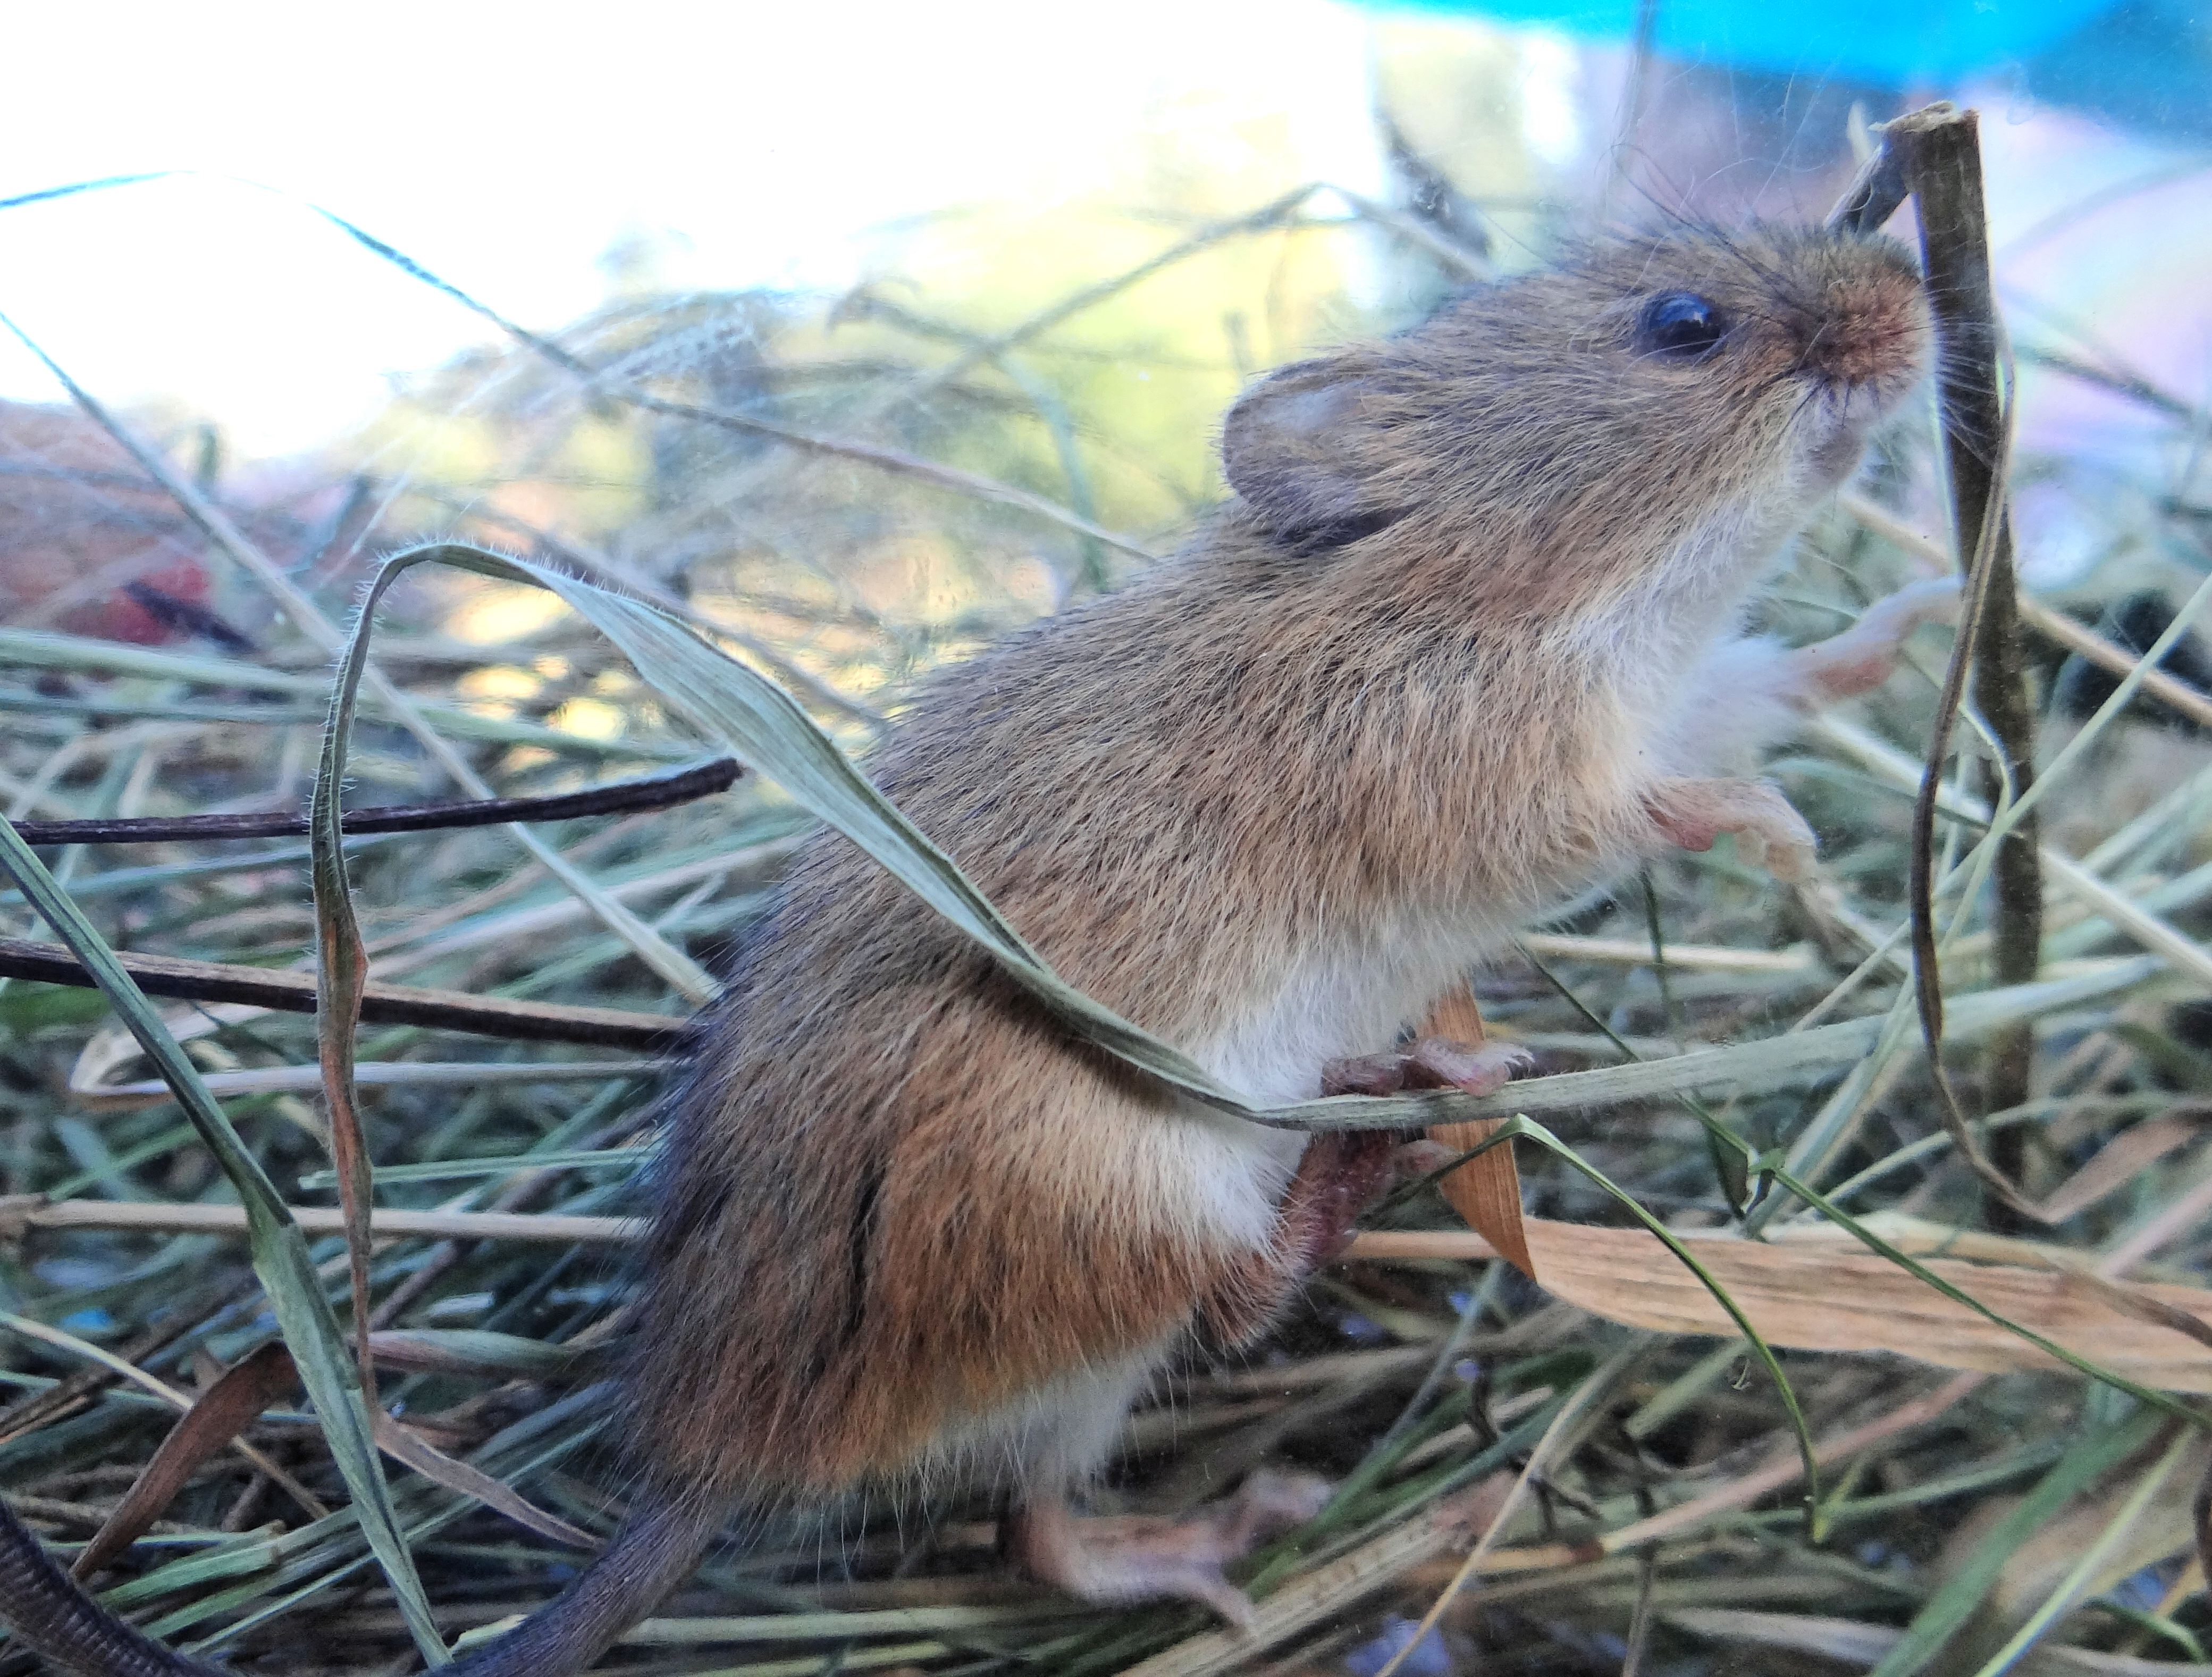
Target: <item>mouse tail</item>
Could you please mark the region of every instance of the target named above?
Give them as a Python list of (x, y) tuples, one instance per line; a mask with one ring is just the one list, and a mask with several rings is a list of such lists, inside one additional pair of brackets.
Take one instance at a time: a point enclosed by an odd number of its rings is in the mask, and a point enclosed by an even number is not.
[[(606, 1549), (568, 1589), (508, 1632), (442, 1669), (440, 1677), (567, 1677), (588, 1667), (690, 1575), (731, 1511), (731, 1504), (704, 1498), (684, 1498), (637, 1508)], [(232, 1677), (225, 1668), (166, 1648), (100, 1605), (57, 1562), (0, 1498), (0, 1617), (15, 1644), (34, 1652), (56, 1667), (89, 1677)]]
[(442, 1669), (437, 1677), (568, 1677), (588, 1668), (690, 1576), (732, 1511), (732, 1504), (709, 1496), (696, 1495), (636, 1505), (612, 1541), (574, 1583), (518, 1625)]
[(219, 1668), (166, 1649), (98, 1604), (52, 1559), (38, 1539), (0, 1498), (0, 1619), (11, 1632), (10, 1640), (60, 1668), (94, 1677), (227, 1677)]

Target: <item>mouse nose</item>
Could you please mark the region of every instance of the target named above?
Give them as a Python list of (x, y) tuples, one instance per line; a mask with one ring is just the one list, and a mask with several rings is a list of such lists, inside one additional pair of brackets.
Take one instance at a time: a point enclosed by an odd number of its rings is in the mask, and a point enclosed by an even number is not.
[(1895, 384), (1917, 377), (1926, 354), (1928, 333), (1924, 305), (1917, 282), (1902, 272), (1843, 276), (1830, 283), (1818, 307), (1806, 313), (1800, 332), (1800, 364), (1802, 370), (1829, 381), (1850, 386)]

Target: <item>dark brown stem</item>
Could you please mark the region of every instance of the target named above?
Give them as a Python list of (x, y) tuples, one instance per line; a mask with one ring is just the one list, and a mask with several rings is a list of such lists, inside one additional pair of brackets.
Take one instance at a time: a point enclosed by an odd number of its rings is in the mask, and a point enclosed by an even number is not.
[[(1911, 149), (1910, 176), (1917, 206), (1923, 258), (1938, 331), (1938, 386), (1954, 536), (1961, 556), (1986, 550), (1972, 647), (1974, 703), (1994, 735), (2003, 762), (1984, 767), (1983, 790), (1992, 808), (2027, 793), (2033, 781), (2035, 720), (2018, 612), (2012, 534), (2003, 490), (2006, 425), (2001, 380), (2003, 348), (1992, 288), (1976, 114), (1969, 111), (1919, 128)], [(2031, 981), (2040, 964), (2043, 894), (2037, 819), (2033, 811), (2002, 840), (1994, 864), (1993, 975), (2000, 985)], [(1984, 1059), (1984, 1109), (2000, 1111), (2025, 1103), (2032, 1093), (2033, 1028), (2025, 1022), (1994, 1037)], [(2014, 1127), (1992, 1139), (1993, 1163), (2008, 1182), (2018, 1182), (2028, 1127)], [(2016, 1221), (2011, 1194), (2000, 1193), (2000, 1222)]]
[[(1975, 1140), (1942, 1063), (1942, 1002), (1933, 913), (1936, 796), (1970, 665), (1975, 703), (1996, 738), (2002, 761), (1985, 769), (1983, 788), (1993, 808), (2032, 785), (2034, 721), (2021, 629), (2005, 482), (2009, 434), (2002, 384), (2003, 343), (1991, 280), (1976, 113), (1938, 103), (1882, 126), (1882, 146), (1831, 216), (1832, 226), (1869, 231), (1894, 210), (1902, 191), (1913, 197), (1938, 356), (1936, 383), (1955, 550), (1968, 576), (1966, 608), (1934, 729), (1913, 823), (1910, 890), (1917, 1000), (1938, 1102), (1959, 1151), (1996, 1197), (1996, 1221), (2016, 1227), (2038, 1219), (2038, 1208), (2016, 1186), (2026, 1129), (2003, 1132), (1994, 1159)], [(2001, 840), (1993, 870), (1996, 900), (1992, 963), (1999, 983), (2030, 981), (2039, 966), (2043, 892), (2037, 825), (2032, 812)], [(2024, 1024), (1997, 1034), (1985, 1058), (1985, 1108), (2002, 1110), (2029, 1098), (2033, 1067), (2033, 1026)]]
[[(479, 826), (520, 821), (546, 821), (668, 807), (726, 791), (744, 773), (742, 764), (726, 757), (679, 772), (613, 783), (571, 793), (374, 807), (345, 812), (341, 817), (343, 833), (351, 835)], [(33, 847), (83, 843), (135, 843), (178, 840), (255, 838), (305, 835), (309, 832), (309, 816), (304, 811), (295, 814), (222, 814), (181, 817), (15, 822), (15, 831)]]
[(1827, 224), (1831, 228), (1858, 234), (1872, 233), (1881, 228), (1902, 204), (1911, 188), (1906, 175), (1906, 160), (1914, 125), (1949, 118), (1955, 110), (1948, 101), (1940, 101), (1876, 129), (1882, 139), (1875, 153), (1868, 158), (1829, 216)]
[[(513, 1040), (556, 1042), (665, 1052), (687, 1024), (686, 1018), (617, 1010), (475, 996), (465, 993), (370, 982), (365, 987), (362, 1018), (369, 1023), (418, 1025)], [(148, 994), (185, 1000), (242, 1003), (282, 1012), (312, 1015), (316, 1008), (315, 979), (310, 973), (118, 952), (124, 969)], [(64, 945), (0, 938), (0, 975), (82, 987), (96, 987), (95, 981)]]

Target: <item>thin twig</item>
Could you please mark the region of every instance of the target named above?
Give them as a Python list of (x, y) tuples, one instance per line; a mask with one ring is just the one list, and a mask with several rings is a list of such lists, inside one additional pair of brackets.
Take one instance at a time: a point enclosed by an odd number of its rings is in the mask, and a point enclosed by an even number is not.
[(948, 362), (892, 392), (884, 406), (921, 399), (1078, 314), (1106, 301), (1147, 277), (1230, 238), (1279, 226), (1322, 188), (1318, 182), (1303, 185), (1244, 215), (1204, 227), (1136, 265), (1071, 294), (1003, 332), (986, 337)]
[(1041, 495), (999, 481), (890, 447), (802, 432), (742, 413), (668, 399), (602, 374), (587, 374), (594, 389), (607, 386), (606, 393), (639, 410), (744, 434), (771, 439), (799, 452), (866, 464), (976, 499), (1000, 503), (1058, 524), (1073, 532), (1147, 562), (1159, 558), (1158, 551), (1133, 538), (1099, 525)]
[[(736, 760), (725, 758), (677, 773), (617, 782), (579, 792), (538, 797), (492, 799), (373, 807), (347, 811), (341, 819), (345, 835), (421, 831), (531, 821), (550, 821), (669, 807), (726, 791), (744, 771)], [(309, 832), (309, 817), (302, 812), (15, 822), (17, 832), (33, 847), (81, 843), (138, 843), (170, 841), (297, 836)]]
[(542, 335), (529, 331), (363, 228), (316, 205), (316, 212), (374, 252), (493, 324), (513, 340), (578, 379), (589, 391), (644, 410), (777, 441), (804, 453), (850, 460), (1025, 511), (1143, 559), (1158, 556), (1133, 539), (1099, 526), (1049, 500), (994, 479), (877, 445), (799, 431), (746, 414), (669, 400), (592, 364)]
[[(583, 1215), (377, 1207), (371, 1212), (371, 1231), (377, 1237), (423, 1236), (465, 1240), (515, 1241), (559, 1245), (626, 1245), (641, 1239), (646, 1224), (641, 1218)], [(221, 1204), (77, 1200), (49, 1201), (38, 1195), (0, 1197), (0, 1242), (19, 1239), (27, 1230), (71, 1229), (245, 1236), (247, 1228), (242, 1207)], [(1497, 1250), (1480, 1236), (1463, 1230), (1423, 1234), (1362, 1231), (1340, 1256), (1344, 1262), (1496, 1258)], [(343, 1213), (337, 1207), (292, 1206), (291, 1212), (304, 1230), (314, 1235), (343, 1233)], [(532, 1168), (528, 1157), (515, 1160), (518, 1171)]]
[[(371, 982), (365, 987), (362, 1018), (371, 1023), (426, 1026), (510, 1040), (550, 1042), (661, 1051), (686, 1027), (686, 1018), (605, 1008), (483, 997), (459, 992)], [(118, 953), (124, 969), (146, 993), (175, 999), (246, 1004), (279, 1012), (311, 1014), (315, 1011), (315, 984), (313, 974), (134, 953)], [(21, 939), (0, 938), (0, 975), (80, 987), (96, 987), (94, 979), (64, 946)]]
[[(46, 1201), (36, 1196), (0, 1199), (0, 1241), (17, 1240), (32, 1230), (93, 1229), (122, 1231), (233, 1235), (243, 1238), (247, 1228), (244, 1207), (231, 1205), (94, 1200)], [(638, 1219), (593, 1216), (482, 1212), (417, 1211), (379, 1207), (371, 1212), (371, 1233), (380, 1238), (419, 1237), (489, 1239), (563, 1245), (629, 1244), (641, 1238), (645, 1225)], [(337, 1207), (293, 1206), (289, 1209), (302, 1230), (315, 1236), (345, 1233), (344, 1213)]]

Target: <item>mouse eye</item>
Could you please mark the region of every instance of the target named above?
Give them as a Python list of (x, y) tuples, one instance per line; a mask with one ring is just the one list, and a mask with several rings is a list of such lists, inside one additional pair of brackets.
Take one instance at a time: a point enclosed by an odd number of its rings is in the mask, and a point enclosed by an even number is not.
[(1651, 298), (1642, 309), (1635, 331), (1635, 349), (1639, 355), (1682, 361), (1699, 359), (1711, 352), (1725, 334), (1728, 323), (1721, 311), (1706, 298), (1690, 292), (1668, 292)]

